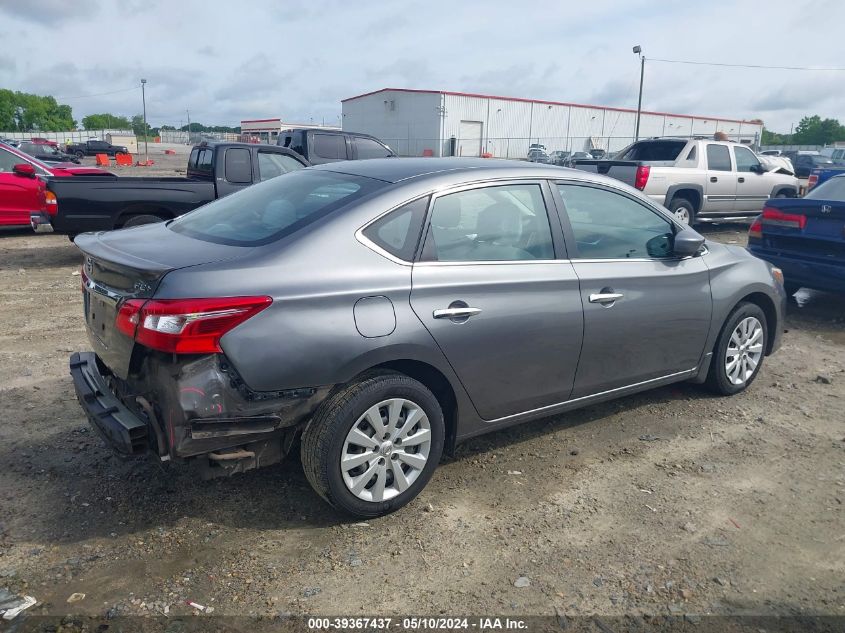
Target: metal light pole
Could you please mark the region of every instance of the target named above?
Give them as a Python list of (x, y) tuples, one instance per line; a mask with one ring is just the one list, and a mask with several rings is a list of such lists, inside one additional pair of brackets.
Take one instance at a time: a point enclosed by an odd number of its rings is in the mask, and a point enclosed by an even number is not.
[(145, 157), (145, 161), (148, 165), (149, 161), (148, 155), (147, 124), (146, 116), (145, 97), (145, 89), (146, 79), (142, 78), (141, 80), (143, 112), (144, 136)]
[(642, 97), (644, 74), (644, 70), (645, 58), (642, 54), (642, 49), (640, 45), (633, 46), (633, 53), (640, 55), (641, 67), (638, 103), (636, 120), (635, 141), (639, 140), (640, 121), (641, 115)]

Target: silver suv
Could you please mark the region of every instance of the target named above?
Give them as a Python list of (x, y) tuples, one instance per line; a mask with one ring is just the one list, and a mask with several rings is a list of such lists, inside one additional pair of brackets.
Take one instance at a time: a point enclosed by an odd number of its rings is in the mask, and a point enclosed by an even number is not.
[(230, 474), (278, 462), (301, 435), (302, 466), (315, 491), (338, 508), (361, 517), (393, 512), (416, 496), (429, 480), (443, 452), (471, 436), (677, 381), (707, 382), (719, 394), (734, 394), (748, 387), (779, 343), (785, 295), (779, 271), (741, 248), (709, 243), (642, 194), (604, 177), (523, 162), (447, 158), (354, 161), (299, 170), (244, 189), (169, 222), (76, 237), (83, 254), (84, 313), (92, 351), (71, 356), (70, 367), (79, 400), (95, 429), (125, 455), (151, 452), (161, 461), (192, 460), (210, 476)]

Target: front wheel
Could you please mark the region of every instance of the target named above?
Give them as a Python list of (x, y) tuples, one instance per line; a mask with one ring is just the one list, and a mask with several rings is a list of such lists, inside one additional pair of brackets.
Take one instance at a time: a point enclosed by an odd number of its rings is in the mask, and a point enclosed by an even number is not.
[(670, 204), (669, 210), (675, 218), (677, 220), (686, 225), (692, 225), (695, 218), (695, 210), (693, 204), (688, 200), (684, 198), (674, 198)]
[(762, 365), (768, 341), (768, 335), (766, 318), (761, 308), (755, 304), (742, 302), (733, 311), (724, 324), (715, 348), (708, 375), (707, 384), (715, 392), (722, 395), (732, 395), (744, 390), (754, 381)]
[(82, 159), (85, 155), (86, 154), (82, 151), (77, 151), (73, 154), (79, 159)]
[(368, 518), (387, 514), (400, 508), (416, 497), (428, 482), (442, 455), (445, 433), (443, 412), (435, 396), (421, 383), (407, 376), (390, 372), (369, 375), (334, 394), (322, 405), (304, 432), (301, 447), (301, 459), (306, 477), (316, 492), (332, 505), (352, 515)]

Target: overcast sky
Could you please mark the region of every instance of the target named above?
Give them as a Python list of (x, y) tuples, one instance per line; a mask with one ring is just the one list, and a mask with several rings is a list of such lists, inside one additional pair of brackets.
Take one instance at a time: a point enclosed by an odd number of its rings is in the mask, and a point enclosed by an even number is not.
[[(641, 44), (647, 58), (787, 66), (845, 67), (841, 29), (845, 21), (845, 3), (840, 0), (706, 0), (702, 1), (636, 0), (585, 2), (530, 2), (525, 0), (445, 1), (252, 0), (239, 2), (219, 0), (0, 0), (0, 88), (53, 95), (72, 106), (76, 120), (90, 113), (108, 112), (130, 116), (141, 111), (140, 77), (147, 78), (147, 115), (151, 125), (180, 124), (189, 108), (192, 120), (207, 124), (238, 125), (241, 119), (280, 117), (289, 122), (337, 123), (343, 98), (384, 87), (439, 89), (636, 108), (639, 67), (631, 46)], [(647, 61), (643, 108), (659, 111), (764, 120), (769, 130), (786, 131), (805, 114), (845, 119), (845, 72), (770, 70), (679, 65)]]

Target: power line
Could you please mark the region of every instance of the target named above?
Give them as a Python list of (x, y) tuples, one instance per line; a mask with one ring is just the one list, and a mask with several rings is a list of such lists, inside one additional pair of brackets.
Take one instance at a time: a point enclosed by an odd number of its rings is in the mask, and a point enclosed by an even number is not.
[(647, 62), (657, 62), (683, 64), (708, 66), (731, 67), (759, 69), (770, 69), (800, 71), (829, 71), (840, 72), (845, 71), (845, 68), (827, 67), (805, 67), (783, 66), (754, 65), (752, 64), (738, 64), (681, 60), (674, 60), (654, 58), (648, 57)]
[(86, 98), (103, 96), (136, 90), (140, 89), (139, 85), (134, 87), (119, 90), (101, 93), (85, 95), (76, 96), (72, 97), (53, 97), (57, 100), (69, 100)]

